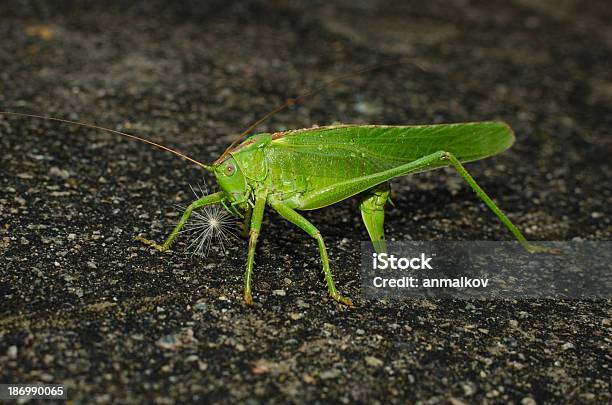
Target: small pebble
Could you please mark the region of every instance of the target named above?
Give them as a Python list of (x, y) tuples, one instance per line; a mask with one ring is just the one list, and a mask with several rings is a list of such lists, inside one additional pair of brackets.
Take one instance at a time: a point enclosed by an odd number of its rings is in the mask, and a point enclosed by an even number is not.
[(67, 170), (58, 168), (59, 167), (52, 167), (49, 171), (49, 175), (53, 177), (61, 178), (62, 179), (66, 179), (70, 177), (70, 173)]
[(474, 384), (470, 382), (466, 383), (463, 383), (461, 386), (465, 396), (471, 396), (475, 394), (476, 392), (476, 388)]
[(323, 372), (319, 375), (320, 378), (326, 380), (331, 379), (335, 379), (339, 377), (342, 373), (340, 370), (336, 369), (330, 369), (332, 370), (327, 370)]
[(11, 346), (9, 346), (6, 353), (8, 358), (11, 359), (15, 359), (17, 358), (18, 350), (17, 346), (13, 345)]
[(365, 359), (366, 364), (371, 367), (378, 368), (382, 367), (384, 364), (385, 363), (381, 360), (375, 357), (371, 356), (366, 356)]

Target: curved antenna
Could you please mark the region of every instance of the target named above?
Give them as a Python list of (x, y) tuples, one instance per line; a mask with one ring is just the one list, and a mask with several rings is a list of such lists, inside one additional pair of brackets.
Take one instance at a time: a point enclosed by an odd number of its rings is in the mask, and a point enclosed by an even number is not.
[(88, 123), (84, 123), (58, 118), (38, 115), (12, 112), (0, 111), (0, 115), (7, 115), (11, 116), (33, 118), (53, 121), (75, 125), (85, 127), (110, 133), (126, 137), (135, 140), (143, 142), (174, 154), (195, 164), (207, 170), (212, 171), (212, 167), (196, 160), (178, 151), (152, 141), (140, 137), (115, 130)]
[(252, 131), (275, 114), (282, 111), (291, 106), (302, 103), (306, 99), (320, 92), (330, 86), (348, 78), (349, 78), (380, 69), (392, 66), (411, 63), (423, 71), (427, 70), (424, 67), (414, 62), (401, 59), (402, 60), (372, 66), (334, 78), (313, 89), (308, 91), (297, 98), (288, 98), (285, 102), (269, 112), (252, 124), (238, 136), (236, 140), (232, 142), (228, 148), (217, 158), (213, 164), (217, 164), (223, 161), (223, 160), (238, 143), (242, 141)]

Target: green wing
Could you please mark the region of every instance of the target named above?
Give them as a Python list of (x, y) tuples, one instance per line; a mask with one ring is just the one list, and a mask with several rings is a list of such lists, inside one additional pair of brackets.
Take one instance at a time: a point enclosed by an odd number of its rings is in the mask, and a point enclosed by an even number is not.
[(268, 146), (270, 150), (270, 157), (288, 168), (294, 166), (296, 170), (319, 177), (328, 177), (336, 179), (347, 179), (368, 175), (409, 163), (437, 151), (446, 151), (451, 153), (463, 162), (478, 160), (501, 152), (511, 146), (514, 140), (513, 132), (507, 124), (500, 122), (477, 122), (471, 123), (407, 126), (348, 125), (324, 127), (290, 131), (274, 134), (272, 142)]
[(333, 152), (358, 154), (363, 153), (376, 159), (395, 160), (404, 164), (440, 150), (450, 152), (463, 161), (471, 161), (494, 155), (510, 147), (514, 140), (513, 130), (504, 122), (475, 122), (450, 124), (403, 126), (362, 125), (351, 125), (331, 126), (282, 132), (273, 136), (273, 145), (290, 146), (297, 151), (303, 150), (307, 153), (338, 154)]

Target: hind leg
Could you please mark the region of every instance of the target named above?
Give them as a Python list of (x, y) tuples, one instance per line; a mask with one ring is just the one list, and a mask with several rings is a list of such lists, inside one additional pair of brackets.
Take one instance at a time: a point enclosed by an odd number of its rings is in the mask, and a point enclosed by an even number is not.
[(456, 170), (466, 181), (477, 195), (500, 220), (515, 237), (528, 252), (533, 253), (557, 253), (556, 249), (545, 248), (547, 247), (536, 246), (528, 242), (521, 232), (491, 199), (477, 183), (471, 175), (467, 171), (458, 159), (452, 154), (448, 152), (443, 152), (441, 158), (450, 162)]

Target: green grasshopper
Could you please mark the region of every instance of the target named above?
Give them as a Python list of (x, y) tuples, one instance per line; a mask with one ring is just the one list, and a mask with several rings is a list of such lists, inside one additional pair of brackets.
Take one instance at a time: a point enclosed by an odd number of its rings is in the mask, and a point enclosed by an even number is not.
[(234, 147), (228, 148), (207, 170), (214, 174), (221, 191), (202, 197), (188, 206), (179, 222), (162, 245), (143, 238), (139, 240), (161, 251), (168, 250), (194, 210), (213, 204), (223, 204), (236, 214), (244, 213), (245, 227), (249, 229), (248, 255), (244, 280), (244, 300), (249, 305), (253, 305), (251, 283), (256, 246), (266, 205), (315, 239), (318, 245), (325, 279), (330, 296), (338, 302), (351, 306), (353, 301), (339, 294), (334, 283), (323, 238), (318, 229), (298, 212), (326, 207), (356, 195), (360, 198), (361, 215), (370, 238), (379, 252), (384, 250), (384, 208), (389, 200), (390, 190), (389, 181), (396, 177), (452, 165), (485, 203), (528, 251), (537, 251), (536, 247), (529, 244), (520, 231), (484, 192), (461, 163), (481, 159), (497, 154), (508, 148), (514, 141), (513, 131), (504, 123), (498, 122), (469, 123), (411, 126), (343, 125), (253, 135)]
[(452, 165), (482, 200), (529, 252), (537, 252), (543, 250), (529, 243), (520, 231), (486, 194), (464, 167), (462, 163), (478, 160), (498, 154), (511, 146), (515, 139), (512, 129), (504, 122), (483, 122), (406, 126), (362, 125), (342, 125), (257, 134), (246, 137), (253, 129), (270, 115), (298, 101), (294, 98), (253, 124), (209, 166), (182, 153), (140, 137), (90, 124), (36, 115), (6, 112), (0, 114), (45, 119), (83, 126), (109, 132), (147, 143), (175, 154), (209, 171), (214, 175), (221, 190), (197, 199), (186, 208), (180, 220), (162, 245), (139, 236), (138, 240), (162, 252), (169, 250), (194, 211), (214, 204), (222, 204), (231, 214), (244, 219), (245, 236), (249, 238), (247, 262), (244, 277), (244, 299), (247, 305), (252, 306), (252, 278), (256, 246), (260, 232), (265, 208), (269, 207), (317, 241), (328, 292), (333, 299), (349, 306), (354, 305), (350, 299), (341, 295), (335, 286), (323, 237), (317, 228), (298, 212), (323, 208), (354, 196), (360, 199), (360, 212), (368, 234), (377, 252), (385, 251), (384, 220), (384, 209), (390, 198), (390, 179)]

